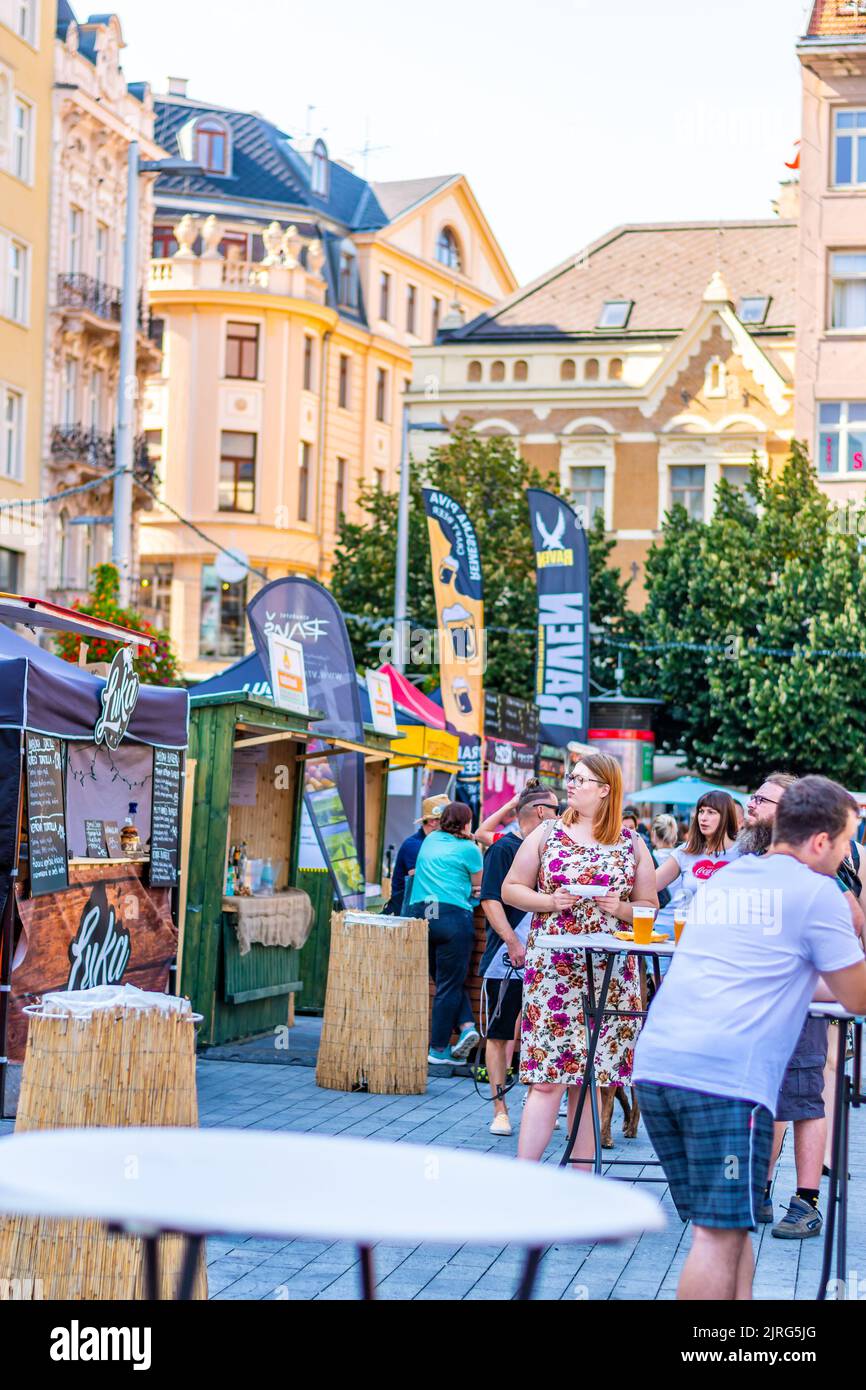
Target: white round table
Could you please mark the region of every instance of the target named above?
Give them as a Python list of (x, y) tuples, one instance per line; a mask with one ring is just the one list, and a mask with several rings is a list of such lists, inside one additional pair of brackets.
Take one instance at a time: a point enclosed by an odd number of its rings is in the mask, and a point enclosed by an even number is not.
[(232, 1129), (133, 1128), (32, 1131), (0, 1139), (0, 1213), (75, 1219), (88, 1217), (146, 1239), (150, 1297), (156, 1288), (155, 1252), (158, 1235), (174, 1232), (189, 1237), (178, 1297), (189, 1298), (201, 1241), (210, 1234), (353, 1241), (361, 1249), (365, 1297), (374, 1296), (371, 1247), (375, 1242), (521, 1244), (530, 1251), (518, 1297), (529, 1298), (543, 1249), (551, 1243), (619, 1240), (662, 1229), (666, 1221), (656, 1201), (610, 1181), (545, 1165), (439, 1147)]

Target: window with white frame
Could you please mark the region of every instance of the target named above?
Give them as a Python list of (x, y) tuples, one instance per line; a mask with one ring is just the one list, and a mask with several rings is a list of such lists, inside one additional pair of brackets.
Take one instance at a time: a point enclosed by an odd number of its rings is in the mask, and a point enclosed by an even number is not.
[(16, 0), (16, 26), (18, 35), (28, 43), (35, 47), (36, 39), (36, 6), (37, 0)]
[(78, 363), (76, 359), (69, 357), (65, 360), (63, 371), (62, 394), (62, 425), (66, 428), (72, 428), (77, 422), (78, 372)]
[(77, 275), (81, 270), (83, 215), (81, 209), (72, 206), (69, 211), (68, 234), (68, 273)]
[(227, 125), (218, 118), (209, 116), (197, 120), (195, 127), (195, 149), (194, 162), (209, 174), (226, 175), (229, 171), (229, 135)]
[(3, 428), (2, 447), (0, 451), (0, 470), (3, 476), (12, 479), (20, 479), (22, 474), (24, 414), (24, 399), (21, 393), (9, 387), (0, 387), (0, 404), (2, 404), (2, 424)]
[(835, 329), (866, 329), (866, 251), (832, 253), (831, 258), (831, 327)]
[(328, 198), (329, 188), (329, 175), (330, 171), (327, 147), (320, 138), (314, 143), (311, 159), (311, 189), (314, 194), (324, 198)]
[(108, 228), (103, 222), (97, 222), (96, 227), (95, 254), (94, 263), (95, 277), (98, 282), (106, 284), (108, 280)]
[(754, 511), (756, 507), (755, 497), (747, 490), (752, 470), (748, 464), (722, 464), (720, 468), (720, 478), (727, 482), (730, 486), (743, 494), (743, 499), (750, 510)]
[(741, 298), (737, 310), (737, 316), (742, 324), (746, 325), (759, 326), (765, 324), (770, 304), (770, 296), (753, 295)]
[(856, 402), (822, 402), (818, 408), (819, 433), (817, 454), (819, 475), (863, 474), (864, 470), (864, 453), (866, 449), (866, 401)]
[(838, 187), (866, 186), (866, 109), (837, 109), (834, 114), (834, 148), (833, 185)]
[(14, 102), (12, 168), (15, 177), (25, 182), (31, 182), (33, 111), (31, 104), (20, 97), (16, 97)]
[(28, 316), (28, 248), (14, 239), (8, 241), (7, 276), (5, 299), (5, 310), (7, 317), (20, 324), (26, 324)]
[(103, 414), (103, 404), (105, 396), (105, 379), (103, 370), (93, 369), (90, 379), (89, 404), (89, 427), (94, 433), (98, 433), (101, 429)]
[(596, 512), (601, 511), (604, 515), (605, 497), (605, 483), (606, 471), (603, 466), (572, 466), (570, 470), (570, 490), (572, 503), (583, 527), (587, 529), (591, 526)]
[(673, 465), (670, 469), (670, 506), (682, 505), (692, 520), (703, 520), (705, 512), (705, 499), (706, 471), (704, 465)]

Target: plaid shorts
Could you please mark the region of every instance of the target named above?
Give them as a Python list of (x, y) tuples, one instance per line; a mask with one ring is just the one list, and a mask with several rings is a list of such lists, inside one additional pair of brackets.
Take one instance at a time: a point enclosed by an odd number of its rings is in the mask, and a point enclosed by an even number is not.
[(763, 1200), (773, 1142), (773, 1116), (766, 1107), (747, 1101), (643, 1081), (634, 1085), (652, 1145), (663, 1168), (680, 1219), (708, 1228), (756, 1230), (756, 1213)]

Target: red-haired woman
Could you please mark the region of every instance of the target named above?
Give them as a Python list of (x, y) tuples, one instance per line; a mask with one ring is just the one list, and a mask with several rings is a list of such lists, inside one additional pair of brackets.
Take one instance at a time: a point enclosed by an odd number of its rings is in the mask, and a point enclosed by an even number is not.
[[(579, 1087), (585, 1070), (586, 1050), (582, 997), (586, 984), (585, 958), (578, 948), (582, 933), (613, 932), (631, 924), (633, 905), (657, 906), (652, 856), (640, 836), (621, 827), (622, 777), (619, 763), (607, 754), (587, 754), (568, 779), (568, 807), (562, 817), (541, 825), (522, 844), (501, 890), (504, 901), (534, 914), (527, 943), (524, 979), (520, 1081), (530, 1086), (521, 1124), (518, 1157), (539, 1160), (552, 1135), (564, 1086), (569, 1090), (569, 1127), (573, 1121)], [(601, 1087), (629, 1083), (638, 1021), (624, 1017), (607, 1019), (602, 1027), (595, 1062), (596, 1079)], [(634, 957), (619, 956), (614, 966), (607, 1003), (611, 1009), (641, 1010), (638, 968)], [(591, 1163), (594, 1153), (591, 1107), (584, 1106), (574, 1157)], [(596, 897), (574, 896), (569, 886), (606, 881), (608, 892)], [(563, 951), (536, 946), (537, 936), (563, 936)], [(596, 961), (596, 990), (600, 988), (605, 966)]]

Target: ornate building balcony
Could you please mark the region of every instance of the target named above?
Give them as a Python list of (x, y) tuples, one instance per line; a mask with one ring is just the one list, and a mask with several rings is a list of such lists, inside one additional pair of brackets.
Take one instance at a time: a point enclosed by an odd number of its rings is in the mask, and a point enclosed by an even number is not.
[[(75, 272), (69, 272), (58, 275), (57, 306), (63, 312), (81, 314), (117, 330), (120, 324), (122, 300), (121, 291), (116, 287), (108, 285), (87, 274)], [(142, 297), (139, 296), (137, 324), (140, 331), (147, 331), (149, 317), (144, 308)]]
[[(320, 241), (302, 238), (293, 225), (284, 230), (274, 221), (263, 233), (265, 256), (261, 262), (245, 261), (229, 253), (225, 259), (218, 249), (223, 230), (213, 215), (202, 222), (187, 213), (173, 230), (179, 248), (173, 257), (152, 260), (150, 266), (150, 289), (152, 298), (164, 292), (192, 290), (250, 292), (301, 299), (324, 305), (328, 289), (323, 272), (325, 254)], [(201, 254), (196, 254), (195, 245), (201, 245)]]
[[(93, 469), (109, 469), (114, 467), (116, 455), (114, 431), (104, 433), (78, 425), (57, 425), (52, 430), (50, 448), (52, 459), (59, 463), (77, 463)], [(135, 439), (133, 449), (133, 469), (136, 477), (152, 485), (156, 476), (155, 463), (151, 460), (144, 435), (138, 435)]]

